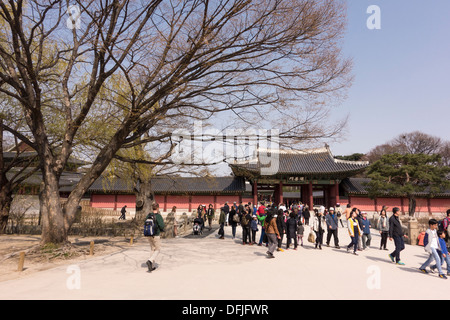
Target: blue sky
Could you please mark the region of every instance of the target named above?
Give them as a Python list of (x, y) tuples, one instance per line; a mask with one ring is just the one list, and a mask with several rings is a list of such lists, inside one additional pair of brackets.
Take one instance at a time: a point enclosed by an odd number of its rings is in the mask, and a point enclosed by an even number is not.
[[(348, 92), (348, 98), (334, 110), (332, 119), (338, 120), (341, 115), (349, 114), (349, 121), (344, 141), (329, 143), (334, 155), (351, 154), (357, 152), (365, 153), (377, 145), (382, 144), (402, 133), (417, 130), (446, 139), (450, 139), (450, 0), (348, 0), (348, 26), (344, 41), (344, 54), (354, 59), (353, 73), (355, 80)], [(366, 12), (369, 5), (376, 5), (380, 8), (381, 30), (368, 30), (366, 23), (371, 14)]]

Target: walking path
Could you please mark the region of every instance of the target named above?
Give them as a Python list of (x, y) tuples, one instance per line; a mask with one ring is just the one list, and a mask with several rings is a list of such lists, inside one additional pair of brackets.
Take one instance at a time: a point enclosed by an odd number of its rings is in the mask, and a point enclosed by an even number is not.
[(116, 253), (95, 257), (79, 262), (32, 274), (20, 279), (0, 282), (0, 299), (89, 299), (113, 299), (214, 300), (243, 299), (247, 300), (358, 299), (449, 299), (450, 280), (440, 279), (437, 274), (424, 275), (418, 272), (418, 267), (428, 258), (422, 247), (407, 245), (401, 256), (406, 266), (394, 265), (387, 256), (394, 248), (393, 242), (388, 242), (389, 251), (378, 250), (380, 239), (377, 231), (373, 229), (371, 249), (361, 252), (356, 256), (345, 251), (350, 239), (346, 228), (339, 228), (340, 249), (324, 245), (322, 250), (314, 249), (313, 244), (307, 242), (309, 227), (305, 227), (304, 246), (295, 251), (275, 252), (275, 259), (267, 259), (265, 246), (241, 245), (241, 227), (237, 228), (237, 239), (231, 239), (231, 227), (225, 227), (225, 240), (218, 239), (216, 229), (199, 237), (188, 236), (183, 238), (163, 239), (159, 260), (160, 268), (149, 274), (145, 263), (151, 252), (146, 238), (138, 238), (133, 246)]

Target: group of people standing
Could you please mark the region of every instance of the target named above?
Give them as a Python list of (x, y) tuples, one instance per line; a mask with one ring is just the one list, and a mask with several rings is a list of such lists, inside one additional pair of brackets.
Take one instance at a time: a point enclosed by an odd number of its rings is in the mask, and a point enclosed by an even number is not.
[[(358, 251), (368, 250), (372, 239), (371, 231), (372, 225), (365, 212), (361, 212), (358, 208), (352, 208), (349, 203), (344, 210), (338, 202), (335, 207), (326, 208), (322, 206), (312, 209), (312, 217), (307, 205), (295, 204), (288, 209), (282, 204), (276, 205), (268, 203), (267, 208), (264, 203), (254, 206), (250, 203), (246, 204), (234, 204), (230, 206), (226, 203), (221, 209), (219, 220), (220, 227), (219, 232), (219, 238), (224, 240), (224, 225), (230, 225), (232, 232), (232, 238), (235, 239), (238, 224), (242, 227), (242, 244), (256, 244), (260, 246), (264, 243), (268, 249), (267, 254), (268, 258), (274, 258), (274, 251), (284, 251), (282, 248), (283, 238), (286, 237), (286, 247), (287, 251), (293, 243), (293, 249), (297, 250), (299, 244), (303, 247), (303, 237), (306, 224), (310, 227), (310, 233), (307, 240), (315, 244), (315, 248), (321, 250), (324, 240), (328, 247), (333, 240), (335, 249), (340, 249), (338, 228), (345, 228), (343, 219), (347, 220), (347, 228), (351, 241), (346, 247), (346, 251), (358, 255)], [(392, 261), (400, 265), (404, 264), (400, 258), (400, 253), (404, 248), (404, 233), (399, 218), (400, 211), (398, 207), (393, 208), (391, 218), (387, 217), (387, 207), (382, 208), (377, 226), (381, 236), (380, 250), (387, 250), (387, 239), (393, 240), (396, 249), (388, 255)], [(261, 228), (260, 239), (256, 242), (256, 233)], [(323, 238), (326, 231), (326, 239)]]

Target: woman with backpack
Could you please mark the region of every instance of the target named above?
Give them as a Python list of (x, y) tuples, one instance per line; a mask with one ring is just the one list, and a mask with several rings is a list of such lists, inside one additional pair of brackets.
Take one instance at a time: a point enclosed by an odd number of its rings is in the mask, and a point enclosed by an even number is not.
[(230, 210), (229, 215), (228, 223), (232, 228), (232, 239), (234, 239), (236, 235), (236, 228), (239, 221), (239, 216), (237, 212), (236, 211), (236, 207), (237, 206), (233, 205)]
[(247, 240), (248, 240), (248, 244), (252, 244), (251, 243), (250, 224), (252, 219), (251, 209), (246, 205), (241, 217), (241, 221), (240, 221), (242, 228), (243, 245), (247, 244)]

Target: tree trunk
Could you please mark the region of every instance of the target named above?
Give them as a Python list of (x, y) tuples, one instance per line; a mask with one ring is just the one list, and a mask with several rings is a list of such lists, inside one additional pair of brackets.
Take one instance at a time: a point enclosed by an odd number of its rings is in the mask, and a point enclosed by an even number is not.
[(408, 197), (409, 201), (409, 217), (414, 217), (415, 212), (416, 208), (416, 201), (415, 197), (411, 196)]
[(64, 223), (64, 215), (59, 192), (59, 184), (55, 175), (49, 173), (45, 173), (47, 181), (44, 185), (39, 195), (42, 231), (41, 240), (41, 245), (49, 243), (61, 244), (68, 242), (68, 230)]
[(0, 192), (0, 234), (4, 234), (6, 231), (6, 229), (9, 217), (10, 209), (12, 201), (12, 192), (8, 193), (2, 190), (2, 192)]
[(155, 200), (154, 194), (152, 188), (151, 179), (144, 179), (138, 178), (139, 184), (136, 193), (136, 220), (144, 219), (146, 215), (152, 211), (152, 206)]

